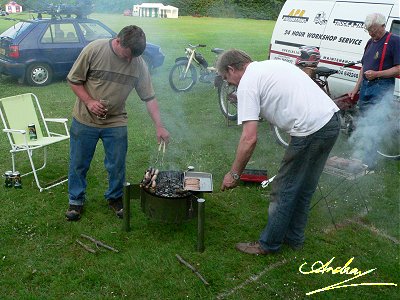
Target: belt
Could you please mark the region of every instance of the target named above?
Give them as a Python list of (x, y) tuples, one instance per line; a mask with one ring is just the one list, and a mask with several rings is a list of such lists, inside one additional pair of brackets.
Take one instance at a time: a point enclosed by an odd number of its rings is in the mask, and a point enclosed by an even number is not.
[(370, 86), (380, 83), (387, 82), (395, 84), (395, 80), (394, 79), (396, 78), (377, 78), (373, 80), (369, 80), (365, 79), (364, 80), (366, 86)]
[(379, 77), (372, 80), (369, 80), (364, 78), (364, 82), (365, 81), (368, 83), (373, 83), (381, 81), (394, 81), (395, 78), (387, 78)]

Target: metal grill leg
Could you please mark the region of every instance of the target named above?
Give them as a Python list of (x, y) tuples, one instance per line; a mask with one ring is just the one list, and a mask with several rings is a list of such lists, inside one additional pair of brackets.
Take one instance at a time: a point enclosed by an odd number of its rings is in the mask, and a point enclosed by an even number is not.
[(123, 189), (124, 196), (123, 197), (123, 230), (127, 232), (130, 231), (130, 206), (131, 184), (129, 183), (125, 183)]
[(204, 246), (204, 232), (205, 212), (205, 199), (201, 198), (199, 198), (198, 200), (197, 198), (198, 206), (198, 226), (197, 245), (197, 251), (200, 252), (204, 252), (205, 247)]

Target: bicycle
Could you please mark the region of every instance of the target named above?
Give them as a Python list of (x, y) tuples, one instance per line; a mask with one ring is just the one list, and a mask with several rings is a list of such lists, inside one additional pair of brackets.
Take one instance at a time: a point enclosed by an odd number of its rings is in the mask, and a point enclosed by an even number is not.
[(391, 103), (391, 107), (388, 109), (388, 113), (386, 117), (387, 126), (386, 127), (387, 131), (382, 136), (381, 144), (380, 149), (377, 150), (378, 154), (382, 156), (387, 159), (400, 160), (400, 122), (399, 118), (400, 112), (400, 98), (396, 97)]
[[(169, 82), (172, 89), (177, 92), (186, 92), (192, 89), (192, 87), (196, 84), (197, 80), (204, 83), (213, 83), (217, 74), (215, 66), (215, 61), (213, 66), (209, 66), (208, 61), (203, 57), (204, 56), (195, 49), (199, 48), (206, 47), (206, 45), (200, 44), (195, 45), (189, 44), (189, 47), (185, 48), (186, 57), (179, 57), (175, 59), (175, 64), (172, 68), (169, 74)], [(216, 57), (224, 51), (223, 49), (219, 48), (212, 48), (211, 51), (216, 54)], [(196, 67), (199, 68), (200, 77), (197, 72)]]

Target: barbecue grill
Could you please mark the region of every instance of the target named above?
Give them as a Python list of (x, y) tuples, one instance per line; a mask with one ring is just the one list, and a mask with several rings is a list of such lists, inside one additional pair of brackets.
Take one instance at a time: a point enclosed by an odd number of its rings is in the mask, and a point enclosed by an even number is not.
[(197, 198), (202, 198), (202, 193), (185, 190), (183, 185), (184, 181), (184, 173), (177, 171), (161, 171), (158, 176), (156, 182), (156, 188), (147, 188), (143, 185), (140, 190), (140, 198), (142, 211), (150, 218), (169, 223), (180, 223), (193, 218), (197, 213)]
[(203, 197), (204, 193), (209, 193), (213, 191), (212, 174), (203, 172), (185, 171), (187, 172), (177, 171), (160, 171), (155, 173), (153, 169), (153, 173), (157, 176), (152, 175), (149, 177), (154, 178), (155, 183), (143, 180), (141, 184), (133, 184), (127, 183), (124, 188), (124, 230), (130, 231), (130, 199), (140, 199), (141, 209), (146, 216), (152, 219), (167, 223), (181, 223), (193, 219), (196, 215), (198, 219), (198, 246), (198, 250), (204, 249), (202, 236), (204, 235), (204, 201)]

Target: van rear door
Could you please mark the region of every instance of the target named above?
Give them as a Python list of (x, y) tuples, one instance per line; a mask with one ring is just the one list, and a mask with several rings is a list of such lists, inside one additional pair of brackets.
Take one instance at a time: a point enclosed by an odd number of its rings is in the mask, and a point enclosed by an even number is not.
[(336, 1), (309, 1), (287, 1), (283, 7), (277, 20), (271, 40), (269, 59), (276, 59), (283, 60), (294, 63), (296, 58), (299, 54), (299, 47), (304, 45), (311, 46), (320, 47), (321, 39), (330, 39), (331, 37), (324, 35), (324, 30)]

